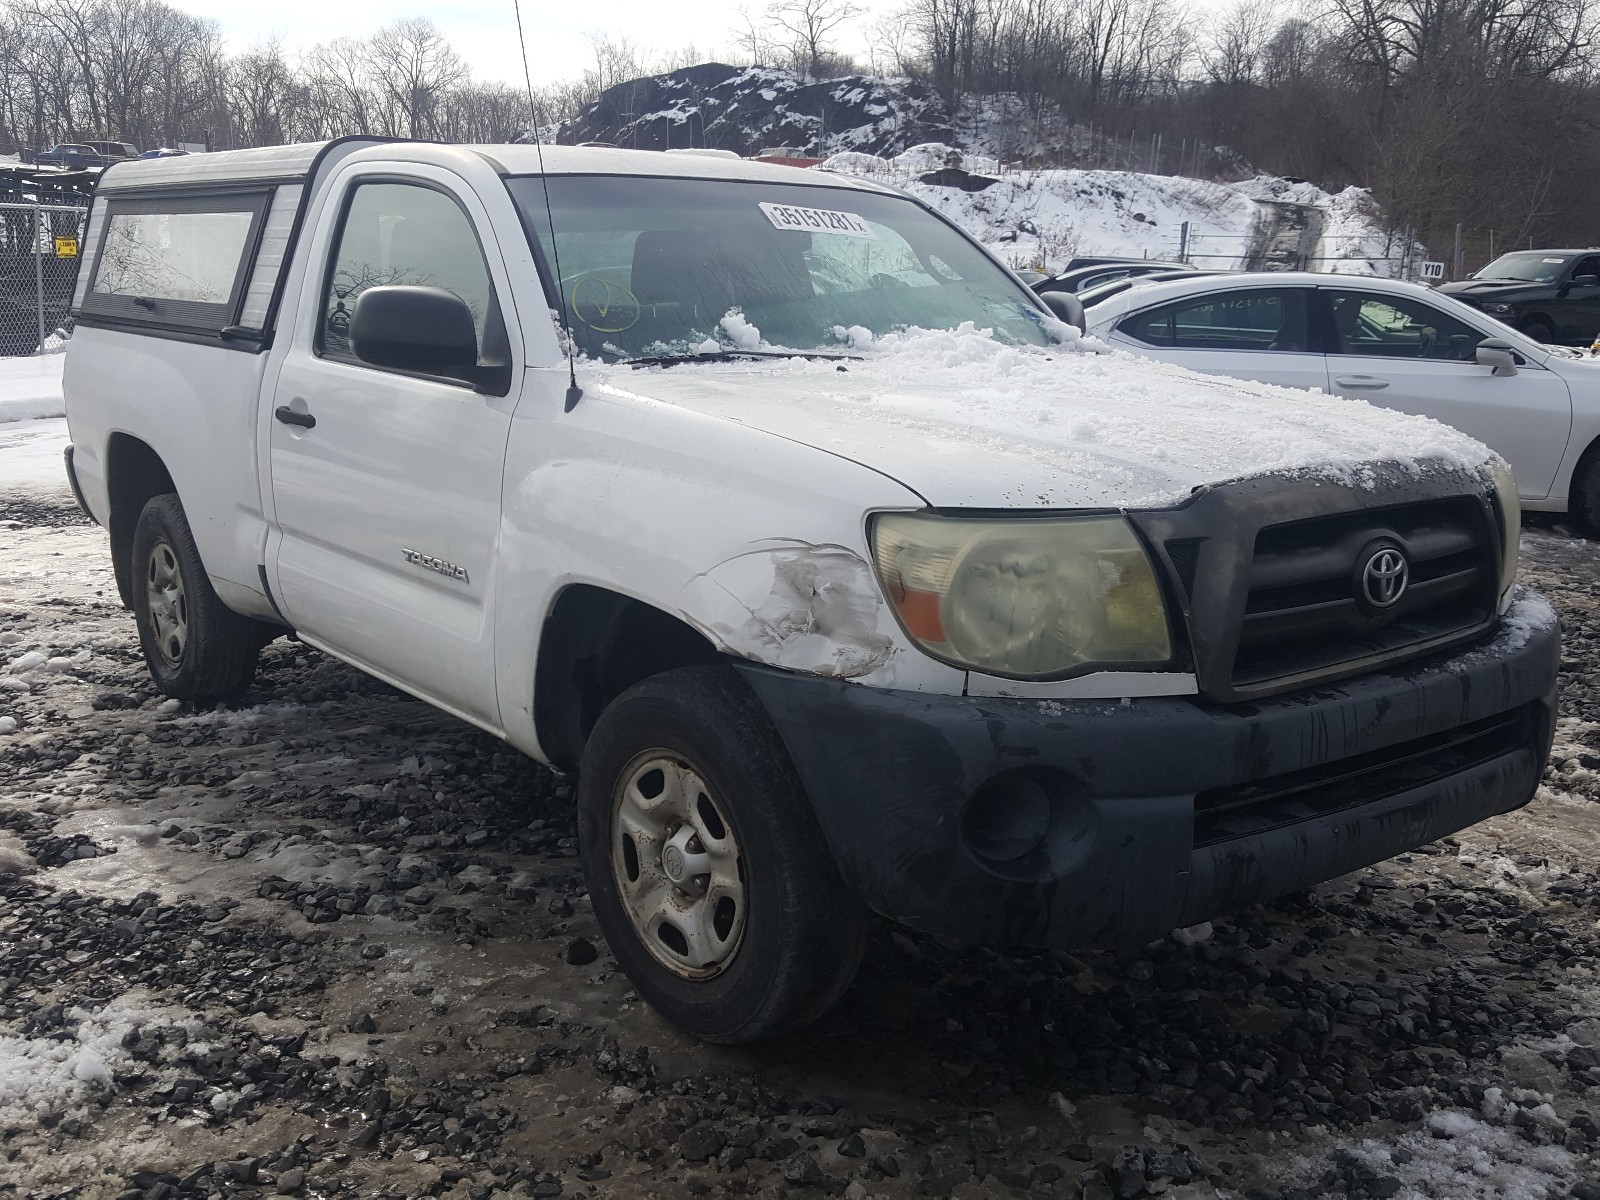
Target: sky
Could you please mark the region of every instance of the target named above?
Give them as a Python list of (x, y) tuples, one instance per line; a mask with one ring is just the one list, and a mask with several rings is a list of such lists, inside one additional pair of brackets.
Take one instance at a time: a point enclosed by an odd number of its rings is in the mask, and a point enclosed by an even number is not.
[[(523, 80), (512, 0), (458, 0), (448, 5), (426, 0), (276, 0), (267, 4), (242, 4), (235, 0), (167, 0), (176, 8), (217, 21), (230, 49), (244, 49), (256, 41), (280, 36), (290, 50), (343, 36), (365, 37), (392, 20), (418, 16), (429, 18), (469, 62), (477, 79), (521, 84)], [(715, 59), (714, 51), (733, 47), (741, 3), (758, 12), (765, 0), (613, 0), (603, 5), (545, 0), (522, 0), (522, 16), (534, 86), (577, 77), (591, 60), (586, 34), (593, 32), (629, 37), (636, 45), (662, 53), (693, 43), (704, 60)], [(863, 52), (865, 27), (879, 14), (899, 7), (895, 0), (865, 0), (869, 15), (852, 23), (860, 31), (839, 38), (839, 49)]]

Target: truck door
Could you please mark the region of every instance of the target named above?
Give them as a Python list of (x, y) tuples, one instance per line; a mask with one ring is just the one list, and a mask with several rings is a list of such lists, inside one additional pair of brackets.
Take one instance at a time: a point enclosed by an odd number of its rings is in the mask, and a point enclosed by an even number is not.
[(1600, 330), (1600, 255), (1586, 255), (1575, 262), (1557, 290), (1555, 298), (1548, 306), (1557, 323), (1556, 337), (1559, 342), (1591, 343)]
[(314, 235), (292, 342), (269, 396), (270, 472), (276, 529), (267, 547), (276, 603), (302, 636), (477, 722), (498, 729), (492, 620), (504, 452), (522, 375), (514, 356), (506, 395), (485, 394), (465, 384), (372, 367), (354, 356), (347, 335), (350, 316), (364, 291), (378, 285), (415, 284), (448, 289), (468, 303), (477, 328), (481, 360), (520, 354), (505, 272), (483, 205), (461, 179), (440, 168), (407, 164), (403, 179), (391, 168), (345, 175)]

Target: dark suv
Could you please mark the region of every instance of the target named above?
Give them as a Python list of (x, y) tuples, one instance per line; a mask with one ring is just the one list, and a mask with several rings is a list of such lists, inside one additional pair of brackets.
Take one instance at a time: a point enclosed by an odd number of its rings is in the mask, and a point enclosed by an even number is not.
[(1600, 332), (1600, 250), (1522, 250), (1501, 256), (1466, 280), (1441, 285), (1440, 291), (1468, 303), (1544, 343), (1589, 344)]

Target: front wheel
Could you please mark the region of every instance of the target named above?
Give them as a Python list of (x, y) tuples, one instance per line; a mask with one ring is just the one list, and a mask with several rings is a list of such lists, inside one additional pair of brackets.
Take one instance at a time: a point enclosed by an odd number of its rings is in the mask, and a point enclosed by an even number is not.
[(217, 595), (204, 569), (182, 506), (174, 493), (150, 498), (139, 515), (132, 540), (133, 607), (143, 652), (151, 675), (159, 690), (169, 697), (197, 702), (236, 698), (247, 690), (253, 679), (261, 647), (270, 637), (263, 625), (228, 609)]
[(674, 1024), (707, 1041), (742, 1044), (779, 1036), (810, 1024), (833, 1005), (852, 981), (864, 949), (868, 918), (865, 908), (840, 878), (781, 739), (754, 695), (730, 668), (711, 666), (679, 669), (649, 679), (621, 695), (601, 715), (586, 745), (579, 780), (580, 850), (600, 928), (618, 961), (641, 995)]
[(1553, 344), (1555, 335), (1553, 326), (1543, 318), (1535, 317), (1522, 321), (1518, 327), (1521, 332), (1536, 342), (1543, 344)]

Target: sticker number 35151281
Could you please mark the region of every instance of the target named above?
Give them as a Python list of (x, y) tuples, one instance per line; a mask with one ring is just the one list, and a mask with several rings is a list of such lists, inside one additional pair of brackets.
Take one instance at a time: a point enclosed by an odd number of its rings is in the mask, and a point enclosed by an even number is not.
[(759, 206), (772, 225), (778, 229), (811, 232), (823, 232), (876, 240), (876, 233), (868, 222), (855, 213), (762, 202)]

